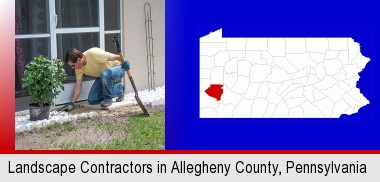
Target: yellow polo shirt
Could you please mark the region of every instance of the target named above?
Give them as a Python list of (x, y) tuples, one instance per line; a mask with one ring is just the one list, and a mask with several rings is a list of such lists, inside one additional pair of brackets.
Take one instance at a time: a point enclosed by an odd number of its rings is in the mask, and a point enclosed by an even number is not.
[(87, 63), (80, 69), (75, 69), (76, 79), (81, 79), (83, 78), (83, 74), (94, 77), (100, 77), (101, 72), (106, 69), (115, 66), (120, 65), (120, 62), (116, 60), (117, 61), (107, 61), (108, 57), (110, 53), (103, 50), (95, 47), (88, 50), (83, 53), (86, 57)]

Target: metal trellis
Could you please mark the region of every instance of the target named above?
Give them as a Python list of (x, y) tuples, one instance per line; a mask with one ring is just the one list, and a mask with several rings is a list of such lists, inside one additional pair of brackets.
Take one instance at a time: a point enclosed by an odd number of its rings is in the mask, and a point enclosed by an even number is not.
[(155, 90), (155, 80), (154, 61), (153, 44), (152, 25), (151, 12), (151, 8), (150, 3), (146, 2), (144, 6), (145, 20), (146, 41), (147, 57), (148, 77), (148, 83), (149, 91), (151, 90)]

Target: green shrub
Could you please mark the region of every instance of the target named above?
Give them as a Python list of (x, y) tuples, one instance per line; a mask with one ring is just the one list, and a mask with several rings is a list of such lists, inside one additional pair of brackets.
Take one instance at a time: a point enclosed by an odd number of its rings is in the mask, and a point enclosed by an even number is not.
[(31, 103), (37, 103), (42, 108), (44, 104), (49, 104), (54, 105), (54, 99), (59, 95), (60, 91), (64, 89), (62, 81), (66, 78), (65, 72), (63, 68), (64, 63), (61, 60), (48, 58), (41, 55), (36, 57), (30, 62), (26, 65), (22, 86), (23, 93), (24, 95), (27, 91), (31, 97)]

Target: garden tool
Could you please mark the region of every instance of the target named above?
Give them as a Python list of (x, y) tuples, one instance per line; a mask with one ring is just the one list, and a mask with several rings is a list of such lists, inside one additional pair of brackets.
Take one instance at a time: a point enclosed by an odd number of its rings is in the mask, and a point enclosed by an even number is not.
[[(130, 69), (128, 69), (124, 71), (126, 71), (130, 81), (135, 93), (135, 98), (138, 104), (143, 111), (145, 115), (149, 116), (149, 114), (143, 104), (138, 95), (138, 92), (135, 85)], [(119, 42), (116, 36), (114, 37), (113, 38), (113, 42), (115, 46), (117, 49), (118, 53), (121, 57), (123, 61), (125, 60), (122, 52), (120, 46)], [(129, 68), (129, 65), (128, 66)]]

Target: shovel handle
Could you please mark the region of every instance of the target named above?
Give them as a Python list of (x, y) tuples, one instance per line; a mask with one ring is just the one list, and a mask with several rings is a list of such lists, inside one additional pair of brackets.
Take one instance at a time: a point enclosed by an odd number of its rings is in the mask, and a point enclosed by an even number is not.
[[(124, 62), (124, 59), (125, 61), (124, 56), (121, 50), (119, 42), (116, 36), (113, 37), (113, 42), (115, 46), (117, 49), (118, 53), (121, 57), (121, 58)], [(132, 75), (129, 69), (128, 71), (126, 71), (129, 78), (131, 79)]]
[[(126, 71), (129, 78), (133, 76), (132, 75), (129, 69), (128, 71)], [(120, 51), (119, 54), (124, 62), (124, 59), (125, 61), (123, 53)]]
[[(121, 58), (124, 62), (124, 59), (125, 61), (124, 56), (121, 50), (119, 42), (116, 36), (114, 37), (113, 38), (113, 42), (115, 45), (117, 49), (118, 53), (121, 57)], [(130, 70), (126, 71), (129, 78), (132, 86), (135, 92), (136, 97), (138, 94), (136, 87), (134, 83), (134, 81)]]

